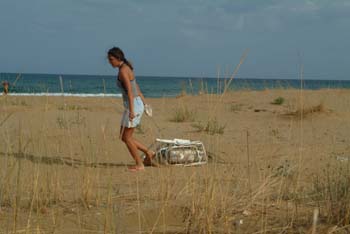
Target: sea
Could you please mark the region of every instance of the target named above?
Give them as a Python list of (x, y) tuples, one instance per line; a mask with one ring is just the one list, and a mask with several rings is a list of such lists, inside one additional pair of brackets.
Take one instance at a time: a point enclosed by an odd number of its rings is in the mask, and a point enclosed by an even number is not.
[[(202, 93), (215, 93), (219, 94), (227, 90), (254, 90), (300, 88), (313, 90), (322, 89), (350, 89), (350, 80), (327, 80), (305, 79), (301, 81), (300, 79), (283, 79), (255, 78), (237, 78), (230, 80), (230, 78), (205, 78), (183, 77), (167, 77), (145, 76), (137, 76), (136, 79), (145, 97), (159, 98), (164, 97), (175, 97), (184, 93), (194, 95)], [(79, 75), (37, 74), (26, 74), (0, 73), (0, 83), (6, 80), (10, 83), (9, 90), (9, 95), (20, 96), (67, 96), (90, 97), (121, 97), (120, 91), (116, 85), (116, 77), (105, 75)]]

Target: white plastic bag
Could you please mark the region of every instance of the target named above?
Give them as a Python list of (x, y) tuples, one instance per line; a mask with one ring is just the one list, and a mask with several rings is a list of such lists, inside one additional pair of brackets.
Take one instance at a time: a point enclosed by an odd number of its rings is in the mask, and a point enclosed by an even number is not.
[(152, 117), (152, 109), (151, 105), (147, 104), (145, 104), (145, 112), (147, 116)]

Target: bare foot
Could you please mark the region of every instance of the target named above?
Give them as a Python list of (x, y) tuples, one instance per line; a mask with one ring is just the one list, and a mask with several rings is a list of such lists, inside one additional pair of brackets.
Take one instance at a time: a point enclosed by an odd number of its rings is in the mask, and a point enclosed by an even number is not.
[(146, 157), (143, 162), (145, 166), (152, 166), (152, 160), (155, 158), (156, 154), (154, 151), (148, 151)]
[(142, 166), (134, 165), (136, 166), (132, 166), (128, 167), (128, 171), (133, 172), (142, 171), (146, 170), (145, 169), (143, 165)]

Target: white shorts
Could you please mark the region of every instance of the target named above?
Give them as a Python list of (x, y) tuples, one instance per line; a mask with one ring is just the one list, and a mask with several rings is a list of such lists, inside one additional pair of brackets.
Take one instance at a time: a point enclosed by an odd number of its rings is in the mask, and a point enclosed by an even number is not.
[(138, 97), (134, 97), (134, 112), (135, 116), (130, 122), (129, 115), (129, 106), (128, 102), (124, 102), (125, 111), (123, 112), (121, 121), (121, 125), (122, 127), (133, 128), (140, 124), (143, 112), (144, 112), (144, 105), (140, 96), (136, 96)]

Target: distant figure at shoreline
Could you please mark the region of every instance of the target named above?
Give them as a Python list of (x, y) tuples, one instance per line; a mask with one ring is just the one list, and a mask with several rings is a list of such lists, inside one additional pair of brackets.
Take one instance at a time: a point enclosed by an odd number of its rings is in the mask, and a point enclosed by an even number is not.
[(3, 88), (3, 95), (7, 95), (9, 91), (9, 82), (6, 80), (2, 82)]

